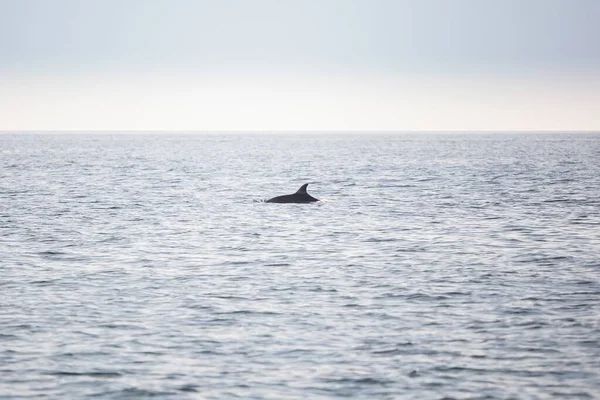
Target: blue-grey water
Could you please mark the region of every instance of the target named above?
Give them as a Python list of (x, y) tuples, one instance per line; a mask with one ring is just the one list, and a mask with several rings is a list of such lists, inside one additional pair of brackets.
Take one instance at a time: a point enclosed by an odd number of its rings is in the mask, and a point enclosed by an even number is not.
[[(8, 134), (0, 135), (0, 399), (129, 399), (153, 397), (168, 399), (319, 399), (342, 398), (379, 399), (496, 399), (599, 398), (600, 390), (600, 134), (196, 134)], [(323, 201), (312, 204), (268, 204), (260, 200), (294, 191), (308, 181), (309, 193)]]

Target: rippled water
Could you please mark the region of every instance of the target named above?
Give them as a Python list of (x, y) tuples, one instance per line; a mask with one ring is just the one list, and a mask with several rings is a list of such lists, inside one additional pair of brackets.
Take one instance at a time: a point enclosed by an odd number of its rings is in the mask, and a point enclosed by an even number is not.
[[(155, 397), (185, 399), (255, 398), (472, 399), (598, 398), (600, 386), (600, 135), (546, 134), (246, 135), (65, 135), (3, 134), (0, 143), (0, 398), (84, 398), (111, 399)], [(308, 181), (310, 194), (324, 201), (313, 204), (267, 204), (259, 200), (294, 191)]]

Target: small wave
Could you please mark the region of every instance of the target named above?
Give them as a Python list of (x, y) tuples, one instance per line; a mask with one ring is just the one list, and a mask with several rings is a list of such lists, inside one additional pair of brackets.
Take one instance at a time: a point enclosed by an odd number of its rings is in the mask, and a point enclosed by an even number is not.
[(281, 315), (281, 313), (269, 311), (264, 311), (244, 310), (236, 310), (234, 311), (217, 313), (215, 314), (224, 315), (256, 315), (260, 316), (275, 315)]
[(58, 251), (42, 251), (44, 252), (39, 252), (38, 255), (45, 257), (57, 256), (62, 255), (66, 255), (66, 253)]
[(383, 242), (394, 242), (399, 240), (395, 238), (369, 238), (364, 241), (366, 242), (372, 242), (376, 243)]
[(173, 392), (159, 391), (148, 390), (135, 388), (129, 388), (117, 391), (102, 392), (96, 393), (91, 395), (91, 397), (106, 397), (108, 394), (112, 397), (120, 399), (158, 397), (156, 398), (161, 398), (170, 396), (174, 396), (178, 393)]
[(180, 387), (176, 389), (183, 392), (198, 392), (198, 390), (199, 386), (192, 384), (187, 384)]
[(395, 347), (391, 348), (376, 350), (372, 351), (372, 354), (382, 356), (398, 355), (402, 354), (406, 354), (406, 350), (405, 348), (413, 346), (412, 342), (408, 342), (404, 343), (401, 343), (396, 345)]
[(555, 261), (559, 261), (568, 260), (572, 257), (563, 256), (531, 256), (515, 260), (515, 262), (520, 264), (527, 263), (536, 263), (542, 265), (547, 265), (545, 266), (552, 265)]
[(583, 199), (562, 198), (558, 198), (556, 199), (552, 199), (542, 200), (543, 203), (549, 203), (547, 204), (557, 203), (578, 204), (585, 204), (587, 200)]
[(214, 294), (210, 296), (216, 298), (220, 299), (237, 300), (250, 300), (249, 298), (245, 297), (229, 295), (224, 295)]
[(323, 288), (319, 286), (309, 289), (308, 290), (308, 291), (313, 292), (323, 292), (334, 293), (338, 292), (336, 289), (332, 288)]
[(412, 188), (416, 187), (415, 185), (407, 184), (382, 184), (377, 186), (380, 188)]
[(323, 379), (324, 382), (331, 383), (344, 384), (367, 385), (386, 385), (394, 383), (394, 381), (386, 379), (381, 379), (370, 377), (355, 378), (347, 377), (342, 378), (327, 378)]
[(144, 328), (140, 326), (129, 324), (100, 324), (102, 325), (97, 325), (102, 328), (115, 329), (116, 329), (139, 330)]
[(522, 315), (536, 314), (539, 313), (539, 310), (531, 308), (513, 308), (504, 311), (505, 314)]
[(450, 298), (448, 296), (440, 295), (430, 295), (422, 293), (415, 293), (405, 296), (410, 300), (418, 300), (433, 301), (446, 300)]
[(118, 372), (110, 371), (100, 371), (84, 372), (62, 371), (51, 371), (43, 373), (46, 375), (57, 376), (77, 376), (100, 377), (120, 377), (124, 375)]
[(41, 286), (48, 286), (53, 284), (58, 280), (37, 280), (39, 281), (34, 281), (30, 282), (31, 284)]
[(235, 320), (228, 318), (213, 318), (208, 321), (207, 320), (207, 324), (212, 325), (219, 325), (217, 326), (223, 325), (227, 326), (235, 324), (236, 322)]
[(0, 333), (0, 341), (11, 340), (15, 339), (19, 339), (19, 337), (15, 335), (9, 334), (4, 334)]
[(599, 226), (600, 224), (600, 222), (593, 222), (587, 221), (575, 220), (571, 222), (571, 224), (576, 225), (595, 226)]

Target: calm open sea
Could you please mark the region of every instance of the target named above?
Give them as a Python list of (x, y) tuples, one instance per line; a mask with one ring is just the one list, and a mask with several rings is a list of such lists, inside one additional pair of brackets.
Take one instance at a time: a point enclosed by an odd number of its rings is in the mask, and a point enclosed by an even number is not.
[[(600, 398), (600, 134), (7, 134), (0, 135), (0, 398), (111, 399), (159, 398), (188, 399), (319, 399), (342, 398), (379, 399), (493, 399)], [(324, 201), (312, 204), (268, 204), (260, 200), (293, 192), (308, 181), (310, 194)]]

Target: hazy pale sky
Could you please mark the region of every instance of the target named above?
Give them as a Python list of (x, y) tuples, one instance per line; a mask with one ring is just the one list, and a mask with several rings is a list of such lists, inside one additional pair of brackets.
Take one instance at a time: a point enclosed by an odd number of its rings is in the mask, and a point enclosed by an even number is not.
[(600, 0), (156, 0), (0, 0), (0, 130), (600, 130)]

